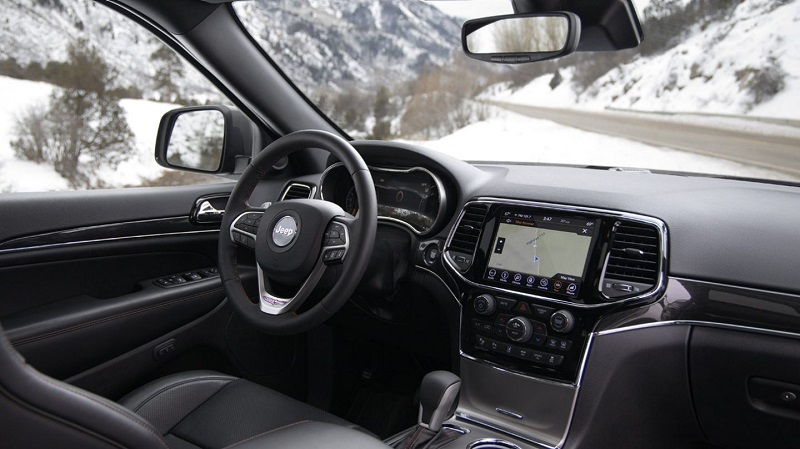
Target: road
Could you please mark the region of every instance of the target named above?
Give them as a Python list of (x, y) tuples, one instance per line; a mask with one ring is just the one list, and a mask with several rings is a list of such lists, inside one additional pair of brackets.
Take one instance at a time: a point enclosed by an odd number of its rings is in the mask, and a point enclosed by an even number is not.
[(588, 131), (634, 140), (657, 146), (667, 147), (694, 153), (721, 158), (778, 171), (800, 177), (800, 139), (780, 136), (768, 136), (741, 131), (736, 131), (703, 126), (671, 122), (654, 118), (621, 114), (536, 107), (502, 102), (489, 101), (489, 104), (526, 116), (548, 120), (564, 125)]

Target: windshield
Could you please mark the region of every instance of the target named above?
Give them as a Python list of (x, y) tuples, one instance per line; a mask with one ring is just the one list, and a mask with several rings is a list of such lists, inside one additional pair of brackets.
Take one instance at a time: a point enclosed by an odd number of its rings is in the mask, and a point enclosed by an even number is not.
[(262, 0), (234, 3), (234, 8), (250, 33), (311, 101), (354, 138), (410, 141), (465, 160), (563, 164), (662, 170), (800, 182), (800, 157), (796, 154), (800, 140), (800, 48), (797, 33), (798, 1), (752, 0), (634, 0), (646, 39), (637, 49), (618, 52), (576, 53), (560, 60), (512, 66), (482, 63), (465, 57), (460, 47), (460, 26), (467, 18), (512, 13), (511, 2), (492, 0), (450, 1), (386, 0), (315, 0), (307, 2)]

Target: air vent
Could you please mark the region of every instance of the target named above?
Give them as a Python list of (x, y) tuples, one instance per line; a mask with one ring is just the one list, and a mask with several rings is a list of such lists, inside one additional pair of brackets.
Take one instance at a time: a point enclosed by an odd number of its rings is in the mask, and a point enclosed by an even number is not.
[(447, 249), (471, 255), (473, 255), (478, 244), (481, 232), (483, 228), (485, 218), (488, 211), (488, 206), (483, 204), (474, 204), (466, 207), (463, 215), (455, 231)]
[(288, 186), (281, 197), (281, 201), (285, 200), (298, 199), (307, 199), (311, 197), (312, 193), (312, 189), (309, 185), (294, 183)]
[(661, 256), (660, 251), (659, 230), (653, 226), (641, 223), (623, 221), (618, 223), (614, 228), (611, 244), (610, 253), (604, 276), (603, 292), (609, 297), (617, 297), (643, 293), (656, 285), (659, 273)]

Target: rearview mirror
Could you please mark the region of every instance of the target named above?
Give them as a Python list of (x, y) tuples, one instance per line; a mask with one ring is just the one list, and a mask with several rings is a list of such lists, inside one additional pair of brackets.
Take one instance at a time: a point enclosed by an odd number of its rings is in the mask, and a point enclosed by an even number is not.
[(490, 62), (509, 64), (527, 63), (563, 57), (576, 51), (580, 38), (580, 20), (575, 14), (567, 12), (550, 12), (545, 13), (499, 16), (469, 20), (462, 26), (462, 43), (465, 54), (474, 59)]
[(186, 171), (221, 174), (231, 174), (240, 173), (246, 166), (255, 148), (260, 148), (266, 144), (264, 137), (244, 113), (237, 109), (221, 105), (186, 107), (171, 110), (163, 116), (159, 127), (156, 145), (155, 157), (159, 165), (169, 168)]

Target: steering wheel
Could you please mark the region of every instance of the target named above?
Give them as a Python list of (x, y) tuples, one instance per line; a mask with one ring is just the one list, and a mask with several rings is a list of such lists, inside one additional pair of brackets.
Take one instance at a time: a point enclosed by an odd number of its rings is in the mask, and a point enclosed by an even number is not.
[[(359, 154), (347, 141), (331, 133), (315, 130), (293, 132), (277, 140), (261, 151), (244, 171), (234, 188), (226, 206), (219, 241), (219, 267), (225, 293), (241, 316), (255, 328), (270, 334), (293, 334), (306, 331), (324, 322), (343, 306), (355, 289), (367, 267), (374, 243), (377, 224), (377, 203), (373, 182), (368, 167)], [(281, 158), (298, 149), (319, 148), (330, 152), (346, 167), (355, 186), (359, 208), (355, 217), (345, 213), (337, 204), (315, 199), (296, 199), (280, 201), (263, 208), (251, 206), (248, 201), (253, 191), (270, 167)], [(252, 301), (243, 287), (238, 268), (237, 247), (244, 247), (255, 251), (258, 275), (258, 303)], [(320, 301), (301, 313), (297, 310), (314, 290), (326, 271), (339, 266), (338, 279)], [(274, 282), (296, 293), (279, 296), (272, 291)]]

